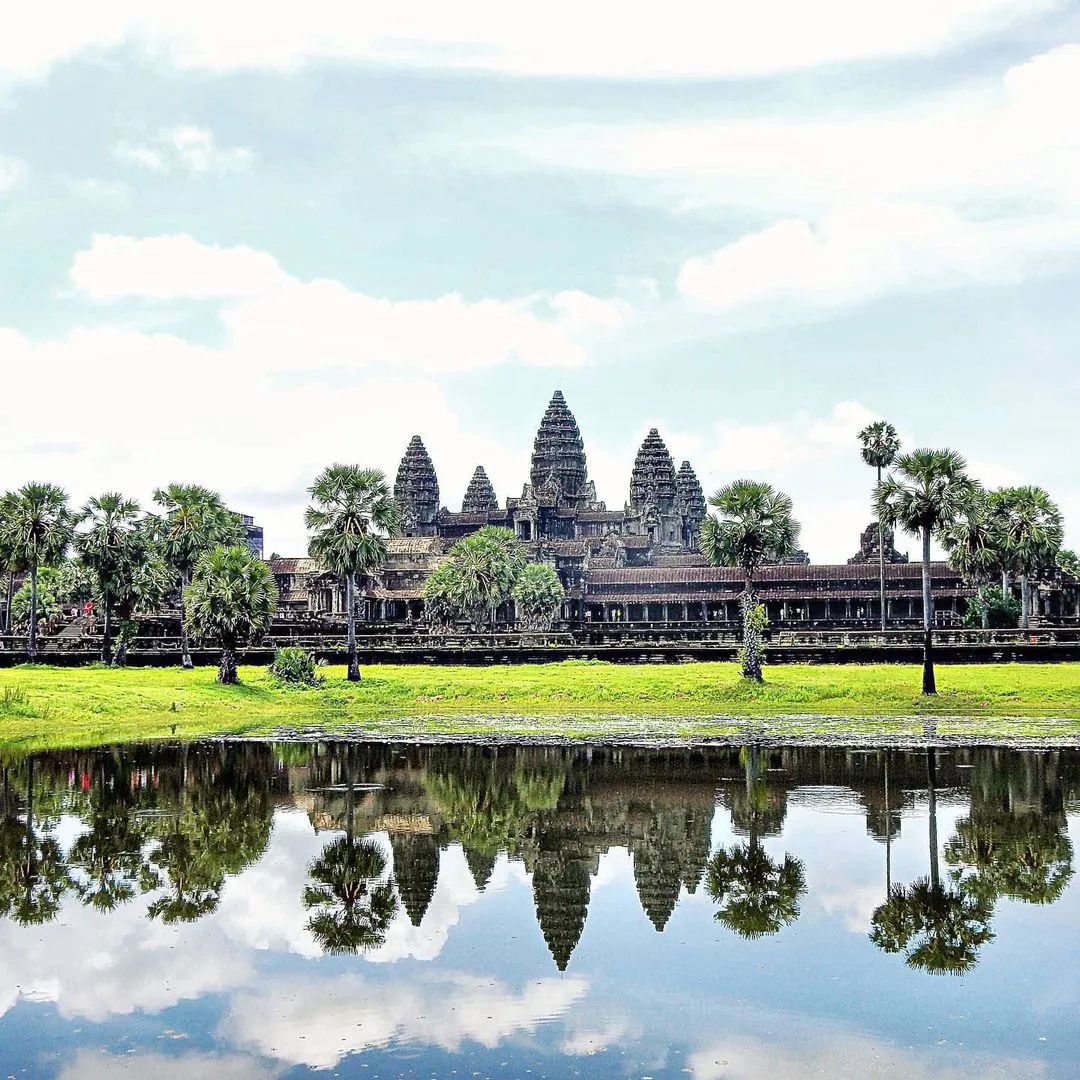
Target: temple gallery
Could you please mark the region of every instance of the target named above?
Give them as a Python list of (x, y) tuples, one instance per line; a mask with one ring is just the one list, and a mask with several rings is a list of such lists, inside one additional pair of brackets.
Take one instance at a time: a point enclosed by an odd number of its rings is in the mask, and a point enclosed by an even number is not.
[[(412, 437), (395, 475), (394, 494), (402, 513), (399, 531), (389, 540), (387, 564), (361, 583), (360, 602), (367, 621), (398, 625), (422, 622), (424, 581), (456, 541), (487, 525), (511, 528), (534, 561), (549, 563), (557, 572), (566, 592), (562, 620), (565, 624), (737, 622), (744, 579), (742, 569), (712, 566), (699, 550), (698, 533), (707, 511), (703, 489), (689, 460), (676, 465), (659, 431), (651, 429), (638, 450), (629, 475), (628, 498), (622, 508), (608, 509), (589, 478), (584, 442), (576, 420), (561, 391), (553, 393), (534, 439), (529, 476), (518, 496), (499, 501), (483, 465), (477, 465), (457, 511), (444, 507), (436, 468), (419, 434)], [(857, 550), (845, 564), (815, 564), (803, 550), (758, 572), (756, 592), (774, 626), (874, 626), (880, 621), (878, 527), (873, 522), (862, 532)], [(273, 557), (269, 560), (278, 586), (281, 615), (298, 617), (341, 614), (346, 606), (341, 580), (310, 558)], [(921, 567), (896, 550), (892, 531), (883, 531), (886, 616), (894, 626), (915, 625), (922, 620)], [(935, 621), (942, 626), (957, 625), (975, 589), (945, 561), (932, 563)], [(1033, 616), (1046, 622), (1076, 619), (1076, 583), (1053, 574), (1034, 589)]]

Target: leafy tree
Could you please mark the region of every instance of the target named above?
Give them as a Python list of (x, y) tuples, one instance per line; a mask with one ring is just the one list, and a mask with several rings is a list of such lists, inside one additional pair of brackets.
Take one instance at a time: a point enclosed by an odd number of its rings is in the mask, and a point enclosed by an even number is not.
[(202, 638), (212, 636), (220, 642), (222, 649), (218, 681), (224, 684), (238, 683), (236, 649), (262, 635), (276, 610), (277, 592), (269, 567), (243, 544), (229, 547), (217, 547), (205, 553), (196, 564), (190, 585), (185, 591), (185, 618), (189, 633)]
[(1000, 489), (992, 495), (992, 502), (1010, 567), (1020, 577), (1021, 591), (1021, 628), (1030, 628), (1031, 602), (1030, 580), (1032, 576), (1054, 567), (1064, 539), (1063, 517), (1060, 509), (1043, 488), (1034, 485)]
[(717, 513), (706, 518), (701, 530), (701, 551), (713, 565), (741, 566), (746, 576), (741, 602), (743, 631), (742, 676), (757, 683), (763, 681), (761, 663), (758, 624), (753, 616), (757, 603), (755, 592), (755, 575), (763, 564), (783, 559), (795, 549), (801, 526), (793, 519), (791, 498), (766, 483), (747, 480), (738, 480), (716, 491), (709, 501)]
[[(58, 594), (61, 582), (57, 570), (44, 566), (39, 573), (36, 595), (35, 615), (38, 624), (47, 623), (60, 613), (60, 599)], [(13, 626), (29, 626), (31, 609), (35, 598), (30, 581), (26, 580), (12, 597), (11, 608)]]
[(14, 565), (30, 574), (30, 601), (27, 657), (32, 663), (37, 655), (37, 598), (38, 574), (43, 567), (55, 568), (60, 564), (73, 537), (74, 518), (67, 504), (67, 496), (63, 489), (51, 484), (29, 483), (17, 491), (6, 494), (0, 502), (0, 526), (3, 530), (4, 544)]
[(529, 630), (549, 630), (562, 608), (565, 597), (565, 591), (555, 570), (547, 563), (530, 563), (521, 570), (511, 590), (511, 594), (518, 617)]
[(720, 849), (708, 862), (705, 879), (707, 893), (720, 906), (715, 918), (741, 936), (751, 939), (773, 934), (796, 921), (799, 915), (799, 901), (806, 890), (804, 869), (799, 859), (785, 852), (782, 862), (773, 861), (758, 841)]
[(398, 899), (392, 883), (386, 876), (387, 861), (379, 845), (368, 838), (357, 840), (354, 834), (355, 789), (350, 748), (346, 748), (346, 830), (344, 836), (326, 846), (308, 868), (311, 881), (304, 889), (302, 903), (312, 914), (307, 926), (325, 951), (334, 954), (364, 952), (382, 945), (389, 927), (398, 911)]
[(333, 572), (343, 577), (345, 586), (348, 645), (348, 681), (360, 681), (356, 636), (356, 585), (358, 577), (372, 574), (385, 563), (387, 556), (386, 538), (398, 525), (399, 508), (392, 496), (384, 474), (379, 470), (335, 463), (320, 473), (309, 490), (312, 501), (305, 514), (305, 524), (310, 533), (309, 553)]
[(988, 585), (1001, 573), (1006, 561), (1005, 542), (997, 516), (993, 513), (990, 497), (980, 491), (974, 493), (968, 504), (962, 507), (956, 518), (941, 531), (941, 542), (947, 553), (950, 564), (968, 583), (975, 586), (977, 591), (976, 601), (968, 609), (980, 618), (983, 629), (990, 629), (990, 612), (985, 596)]
[(893, 472), (881, 483), (876, 496), (876, 507), (881, 520), (894, 527), (898, 526), (922, 539), (922, 573), (924, 648), (922, 692), (927, 695), (937, 694), (933, 655), (933, 601), (931, 571), (931, 539), (954, 524), (969, 507), (981, 488), (967, 473), (964, 458), (952, 450), (920, 449), (897, 458)]
[(197, 563), (202, 556), (216, 546), (228, 547), (245, 543), (246, 535), (240, 517), (227, 508), (218, 494), (201, 485), (174, 484), (155, 490), (154, 501), (163, 509), (163, 515), (155, 523), (154, 531), (161, 556), (172, 569), (174, 580), (180, 591), (182, 664), (184, 668), (192, 668), (188, 627), (185, 609), (185, 593)]
[(466, 618), (477, 630), (485, 625), (494, 626), (498, 608), (510, 600), (515, 583), (528, 564), (525, 548), (510, 529), (488, 525), (454, 544), (444, 561), (429, 578), (435, 579), (429, 588), (425, 587), (425, 602), (429, 620), (447, 623), (456, 618)]
[(1011, 593), (1005, 593), (999, 586), (982, 587), (976, 598), (969, 605), (964, 617), (964, 625), (986, 629), (1014, 629), (1019, 626), (1020, 604)]
[(1080, 556), (1075, 552), (1069, 549), (1061, 548), (1057, 554), (1056, 565), (1059, 570), (1075, 579), (1080, 580)]
[(103, 613), (103, 633), (101, 659), (104, 664), (112, 662), (113, 628), (113, 615), (125, 582), (142, 558), (145, 549), (140, 528), (140, 510), (138, 502), (113, 491), (90, 499), (83, 509), (80, 523), (87, 527), (75, 536), (80, 562), (92, 572)]
[[(858, 438), (861, 444), (861, 455), (864, 463), (876, 469), (877, 478), (875, 492), (881, 487), (883, 470), (892, 466), (899, 454), (900, 444), (898, 433), (893, 425), (883, 420), (872, 423), (859, 432)], [(884, 544), (884, 527), (880, 514), (877, 514), (879, 567), (880, 607), (881, 630), (886, 630), (886, 610)]]
[(137, 616), (141, 613), (150, 613), (159, 610), (173, 586), (173, 572), (160, 553), (148, 528), (141, 529), (141, 546), (118, 592), (116, 609), (119, 625), (118, 647), (113, 657), (113, 666), (117, 667), (125, 665), (128, 649), (138, 630)]

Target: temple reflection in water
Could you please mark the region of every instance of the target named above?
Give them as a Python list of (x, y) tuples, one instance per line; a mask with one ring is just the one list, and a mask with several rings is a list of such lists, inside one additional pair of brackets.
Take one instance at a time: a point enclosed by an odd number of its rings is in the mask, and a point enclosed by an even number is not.
[[(784, 829), (790, 806), (817, 809), (857, 805), (881, 854), (880, 897), (867, 930), (875, 945), (920, 970), (961, 973), (971, 970), (992, 940), (995, 908), (1003, 899), (1047, 906), (1060, 899), (1074, 871), (1065, 808), (1080, 795), (1080, 755), (1068, 752), (1027, 753), (984, 748), (910, 752), (803, 748), (687, 750), (437, 747), (360, 744), (216, 744), (41, 754), (5, 762), (0, 807), (0, 918), (25, 927), (50, 923), (71, 903), (108, 914), (144, 896), (147, 917), (167, 925), (195, 922), (217, 911), (227, 882), (261, 861), (278, 813), (302, 811), (326, 843), (308, 866), (300, 896), (309, 931), (323, 952), (378, 954), (395, 919), (423, 928), (450, 851), (460, 849), (476, 890), (485, 891), (500, 861), (521, 867), (531, 883), (536, 921), (557, 969), (567, 969), (585, 929), (602, 858), (622, 849), (629, 856), (641, 917), (662, 934), (682, 897), (705, 891), (714, 905), (717, 930), (751, 940), (776, 935), (797, 922), (808, 894), (804, 860)], [(925, 859), (915, 872), (896, 873), (892, 848), (909, 826), (926, 831)], [(729, 820), (729, 843), (714, 844), (717, 810)], [(948, 832), (938, 836), (940, 809), (948, 808)]]

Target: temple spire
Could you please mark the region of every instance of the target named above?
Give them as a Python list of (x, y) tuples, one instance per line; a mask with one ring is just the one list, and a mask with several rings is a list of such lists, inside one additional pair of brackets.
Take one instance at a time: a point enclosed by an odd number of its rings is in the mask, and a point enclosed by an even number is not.
[(414, 434), (398, 468), (394, 489), (394, 496), (401, 509), (400, 531), (404, 535), (426, 536), (434, 534), (439, 510), (439, 487), (433, 463), (420, 436)]
[(676, 477), (677, 508), (683, 519), (683, 541), (685, 546), (692, 548), (697, 547), (700, 528), (706, 517), (706, 503), (701, 485), (689, 461), (683, 461)]
[(462, 513), (485, 513), (499, 509), (495, 492), (483, 466), (478, 464), (470, 481), (462, 502)]
[(647, 507), (653, 507), (661, 513), (670, 513), (674, 508), (676, 496), (676, 478), (673, 460), (657, 429), (652, 428), (639, 448), (631, 475), (630, 490), (630, 506), (639, 513)]
[(560, 498), (572, 500), (582, 495), (587, 483), (586, 459), (581, 435), (577, 423), (560, 390), (556, 389), (541, 421), (534, 443), (529, 482), (538, 490), (551, 483), (556, 487)]

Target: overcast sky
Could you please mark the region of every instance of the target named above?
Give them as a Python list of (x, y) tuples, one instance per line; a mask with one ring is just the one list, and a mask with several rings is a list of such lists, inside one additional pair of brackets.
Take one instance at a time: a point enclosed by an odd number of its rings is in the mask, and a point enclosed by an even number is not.
[(436, 463), (444, 504), (456, 510), (474, 466), (484, 463), (500, 498), (521, 493), (535, 429), (554, 388), (562, 388), (579, 421), (600, 498), (623, 505), (636, 445), (657, 425), (677, 460), (691, 460), (707, 491), (741, 475), (765, 478), (792, 495), (814, 561), (846, 560), (868, 520), (872, 473), (859, 463), (856, 430), (879, 415), (894, 421), (908, 445), (953, 446), (986, 483), (1040, 482), (1066, 507), (1071, 545), (1080, 545), (1080, 476), (1073, 447), (1080, 407), (1080, 4), (1059, 0), (771, 0), (643, 5), (608, 2), (362, 4), (316, 0), (298, 4), (54, 0), (24, 7), (0, 38), (0, 489), (39, 479), (62, 483), (75, 501), (114, 488), (144, 499), (171, 480), (206, 483), (265, 525), (267, 550), (303, 554), (305, 487), (332, 460), (395, 469), (411, 433), (421, 433)]

